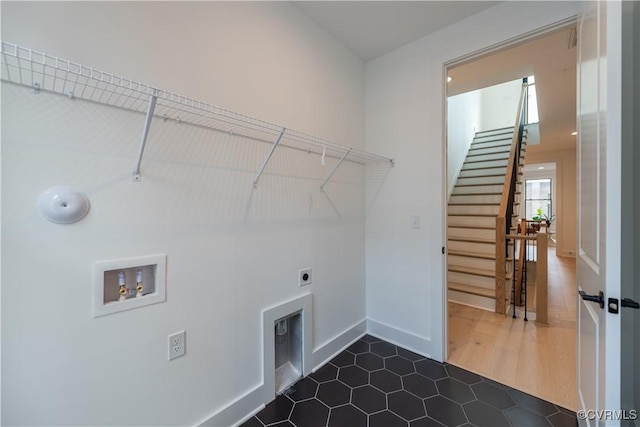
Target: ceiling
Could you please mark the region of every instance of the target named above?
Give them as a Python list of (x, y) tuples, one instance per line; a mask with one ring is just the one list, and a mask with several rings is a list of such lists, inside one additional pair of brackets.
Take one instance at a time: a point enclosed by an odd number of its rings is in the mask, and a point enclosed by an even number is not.
[(575, 27), (568, 27), (536, 38), (530, 41), (490, 54), (449, 70), (448, 74), (452, 79), (447, 87), (449, 96), (529, 76), (534, 74), (539, 112), (541, 145), (534, 150), (547, 150), (570, 149), (575, 147), (576, 139), (571, 133), (576, 130), (576, 47), (570, 43)]
[[(449, 70), (452, 81), (448, 86), (449, 96), (517, 79), (530, 75), (535, 75), (539, 109), (541, 145), (534, 150), (548, 150), (567, 149), (575, 147), (576, 136), (569, 135), (575, 130), (576, 112), (576, 47), (569, 47), (570, 29), (566, 28), (504, 50), (477, 59)], [(368, 61), (496, 5), (500, 1), (293, 1), (294, 5), (363, 60)]]
[(366, 62), (430, 34), (500, 3), (499, 1), (295, 1), (291, 2), (305, 13), (308, 17), (350, 49), (354, 53)]

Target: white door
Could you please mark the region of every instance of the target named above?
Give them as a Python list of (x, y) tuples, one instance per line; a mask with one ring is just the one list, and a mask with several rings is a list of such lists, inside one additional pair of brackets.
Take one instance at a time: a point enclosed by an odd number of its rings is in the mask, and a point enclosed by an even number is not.
[(578, 235), (577, 276), (578, 290), (593, 298), (603, 293), (604, 305), (578, 297), (578, 415), (581, 426), (617, 426), (616, 414), (607, 412), (620, 409), (620, 314), (608, 313), (608, 298), (620, 299), (621, 264), (620, 260), (621, 228), (621, 109), (621, 52), (621, 4), (617, 2), (583, 2), (585, 8), (579, 22), (578, 69)]

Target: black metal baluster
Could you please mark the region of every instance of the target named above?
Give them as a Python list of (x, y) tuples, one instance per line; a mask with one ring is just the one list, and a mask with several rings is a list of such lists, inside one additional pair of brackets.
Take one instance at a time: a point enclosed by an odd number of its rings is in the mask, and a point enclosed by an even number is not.
[(529, 256), (528, 253), (529, 249), (528, 244), (528, 240), (524, 240), (525, 248), (525, 257), (523, 265), (523, 283), (522, 287), (524, 295), (524, 321), (528, 321), (527, 314), (527, 265)]
[[(517, 276), (516, 267), (517, 269), (516, 262), (516, 241), (515, 239), (513, 240), (514, 244), (513, 246), (514, 248), (512, 256), (513, 260), (512, 279), (512, 298), (513, 310), (513, 314), (512, 318), (516, 318), (516, 303), (517, 305), (516, 296), (517, 298), (516, 291), (516, 286)], [(508, 245), (508, 240), (507, 242), (507, 247)]]

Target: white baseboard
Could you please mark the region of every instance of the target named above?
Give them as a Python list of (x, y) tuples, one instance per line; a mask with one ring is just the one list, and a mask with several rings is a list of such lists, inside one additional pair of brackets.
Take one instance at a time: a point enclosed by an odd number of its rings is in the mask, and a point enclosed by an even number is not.
[(207, 427), (227, 427), (239, 425), (264, 408), (265, 404), (263, 401), (264, 392), (263, 391), (263, 385), (259, 385), (242, 396), (226, 405), (204, 421), (198, 424), (198, 426)]
[(557, 256), (571, 258), (576, 258), (576, 251), (574, 250), (564, 250), (559, 254), (557, 254)]
[(395, 327), (372, 319), (367, 319), (367, 330), (369, 334), (381, 339), (409, 350), (428, 358), (433, 358), (432, 343), (430, 339)]
[(314, 372), (325, 364), (364, 335), (367, 333), (367, 320), (363, 319), (329, 340), (314, 350), (313, 357)]
[[(264, 384), (261, 384), (225, 406), (217, 411), (207, 419), (198, 424), (198, 426), (207, 427), (236, 427), (243, 423), (264, 408), (268, 402), (264, 402), (265, 391)], [(353, 325), (329, 340), (314, 350), (312, 355), (313, 371), (315, 371), (363, 336), (367, 330), (367, 320), (363, 320)]]

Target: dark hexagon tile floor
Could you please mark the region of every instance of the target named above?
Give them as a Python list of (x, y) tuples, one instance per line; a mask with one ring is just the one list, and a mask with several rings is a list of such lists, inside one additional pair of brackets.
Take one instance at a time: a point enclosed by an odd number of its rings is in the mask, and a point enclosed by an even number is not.
[(274, 427), (278, 426), (311, 427), (440, 427), (444, 426), (509, 427), (561, 427), (577, 425), (575, 413), (540, 399), (447, 363), (439, 363), (369, 335), (365, 335), (317, 371), (299, 381), (240, 427)]

